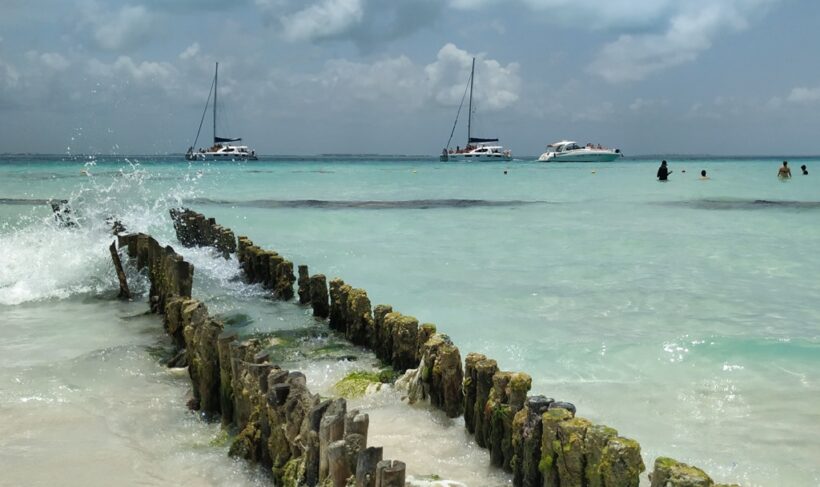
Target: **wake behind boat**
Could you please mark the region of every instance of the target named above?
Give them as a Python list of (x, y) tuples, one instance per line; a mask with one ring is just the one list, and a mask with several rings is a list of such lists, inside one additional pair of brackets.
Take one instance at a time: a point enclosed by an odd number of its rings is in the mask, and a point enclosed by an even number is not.
[(618, 158), (623, 156), (619, 149), (611, 149), (603, 147), (599, 145), (588, 144), (584, 147), (580, 146), (574, 141), (569, 141), (566, 140), (547, 145), (547, 151), (537, 159), (541, 162), (611, 162)]
[[(236, 142), (240, 142), (243, 138), (230, 138), (217, 136), (217, 105), (218, 83), (218, 63), (216, 63), (215, 73), (211, 88), (193, 146), (189, 147), (184, 158), (188, 160), (257, 160), (255, 151), (251, 150), (245, 145), (236, 145), (231, 143)], [(201, 131), (202, 125), (210, 103), (211, 95), (213, 95), (213, 145), (206, 149), (201, 148), (197, 150), (193, 150), (196, 145)]]
[(475, 69), (475, 58), (473, 58), (471, 72), (469, 80), (469, 99), (467, 133), (467, 145), (463, 148), (459, 147), (452, 149), (450, 145), (464, 100), (463, 98), (458, 110), (451, 135), (446, 148), (442, 150), (440, 157), (440, 161), (444, 162), (451, 161), (455, 162), (460, 161), (473, 161), (477, 162), (486, 161), (512, 161), (511, 150), (505, 150), (503, 146), (497, 144), (498, 138), (484, 138), (472, 137), (471, 129), (473, 92), (473, 84)]

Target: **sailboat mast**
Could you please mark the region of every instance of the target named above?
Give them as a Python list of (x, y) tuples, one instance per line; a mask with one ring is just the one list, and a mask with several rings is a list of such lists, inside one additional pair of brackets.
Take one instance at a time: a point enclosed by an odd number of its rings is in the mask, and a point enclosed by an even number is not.
[(468, 109), (468, 137), (467, 144), (470, 145), (471, 133), (471, 125), (472, 109), (473, 89), (473, 85), (475, 62), (475, 57), (473, 57), (472, 62), (471, 74), (470, 79), (470, 95)]
[(217, 114), (217, 96), (218, 88), (217, 84), (218, 78), (218, 61), (216, 64), (214, 82), (214, 93), (213, 116), (213, 129), (214, 145), (216, 144), (217, 138), (216, 126)]

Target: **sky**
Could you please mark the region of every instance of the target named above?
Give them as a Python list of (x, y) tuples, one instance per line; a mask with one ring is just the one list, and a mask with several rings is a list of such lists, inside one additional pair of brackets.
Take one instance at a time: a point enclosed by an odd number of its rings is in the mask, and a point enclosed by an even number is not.
[[(473, 136), (497, 138), (516, 155), (539, 155), (547, 143), (567, 139), (622, 149), (625, 154), (820, 155), (820, 57), (820, 2), (809, 0), (139, 0), (4, 0), (0, 25), (0, 153), (131, 154), (181, 153), (193, 144), (213, 79), (215, 63), (219, 62), (219, 136), (240, 137), (259, 154), (302, 155), (340, 153), (437, 155), (448, 141), (475, 57)], [(450, 145), (464, 145), (467, 136), (465, 107)], [(213, 133), (209, 112), (196, 146), (207, 146)]]

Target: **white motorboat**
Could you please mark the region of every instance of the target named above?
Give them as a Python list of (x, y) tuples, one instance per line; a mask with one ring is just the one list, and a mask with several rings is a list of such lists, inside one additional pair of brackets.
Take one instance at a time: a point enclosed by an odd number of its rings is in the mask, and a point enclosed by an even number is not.
[[(184, 158), (188, 160), (257, 160), (255, 151), (250, 149), (245, 145), (237, 145), (232, 142), (240, 142), (243, 138), (230, 138), (217, 136), (217, 106), (218, 84), (218, 63), (216, 63), (215, 74), (206, 104), (193, 146), (189, 147)], [(210, 103), (211, 94), (213, 97), (213, 145), (207, 148), (193, 149), (196, 145), (201, 131), (202, 125)]]
[(564, 140), (547, 145), (547, 151), (538, 158), (538, 161), (545, 162), (611, 162), (624, 155), (618, 149), (613, 149), (602, 147), (599, 145), (588, 144), (585, 146), (580, 146), (574, 141)]
[(472, 137), (471, 126), (472, 119), (473, 83), (475, 68), (475, 58), (473, 58), (471, 72), (468, 84), (469, 86), (469, 99), (467, 133), (467, 145), (463, 148), (457, 145), (456, 149), (452, 149), (450, 145), (458, 120), (459, 115), (463, 104), (464, 99), (463, 97), (457, 113), (453, 128), (446, 148), (442, 150), (440, 157), (441, 162), (456, 161), (480, 162), (483, 161), (508, 161), (512, 160), (511, 150), (505, 150), (503, 146), (497, 144), (498, 138), (484, 138)]

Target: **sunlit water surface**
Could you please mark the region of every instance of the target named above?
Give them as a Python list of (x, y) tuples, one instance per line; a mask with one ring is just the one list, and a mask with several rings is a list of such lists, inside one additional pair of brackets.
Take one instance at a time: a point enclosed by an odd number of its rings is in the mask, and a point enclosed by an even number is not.
[[(186, 411), (187, 377), (158, 363), (168, 344), (157, 317), (141, 314), (147, 309), (144, 279), (131, 272), (132, 285), (141, 296), (133, 303), (117, 303), (106, 219), (117, 218), (131, 230), (148, 232), (182, 252), (196, 267), (194, 294), (244, 332), (307, 329), (316, 323), (296, 305), (265, 300), (261, 289), (241, 283), (234, 260), (216, 259), (207, 249), (182, 249), (175, 241), (167, 209), (184, 203), (295, 262), (367, 290), (372, 300), (438, 325), (466, 353), (475, 350), (497, 359), (502, 369), (527, 371), (533, 378), (533, 392), (576, 403), (579, 415), (610, 425), (640, 441), (647, 465), (660, 454), (701, 466), (719, 481), (768, 486), (820, 484), (820, 281), (820, 187), (814, 174), (780, 183), (775, 176), (779, 160), (669, 160), (673, 173), (668, 184), (654, 181), (657, 161), (621, 161), (609, 164), (453, 164), (408, 160), (287, 160), (189, 165), (178, 159), (21, 157), (0, 159), (0, 469), (9, 485), (54, 483), (84, 485), (117, 482), (156, 485), (253, 485), (270, 483), (260, 471), (229, 459), (217, 428)], [(437, 475), (472, 485), (504, 485), (509, 478), (488, 466), (488, 456), (463, 433), (463, 425), (423, 407), (409, 407), (390, 391), (352, 402), (371, 414), (371, 443), (385, 446), (385, 457), (404, 459), (412, 476)], [(363, 353), (358, 361), (298, 360), (284, 365), (305, 370), (313, 390), (324, 393), (349, 370), (372, 366), (372, 358)], [(69, 199), (77, 226), (68, 230), (54, 225), (48, 199)], [(699, 170), (707, 169), (711, 180), (698, 180)]]

